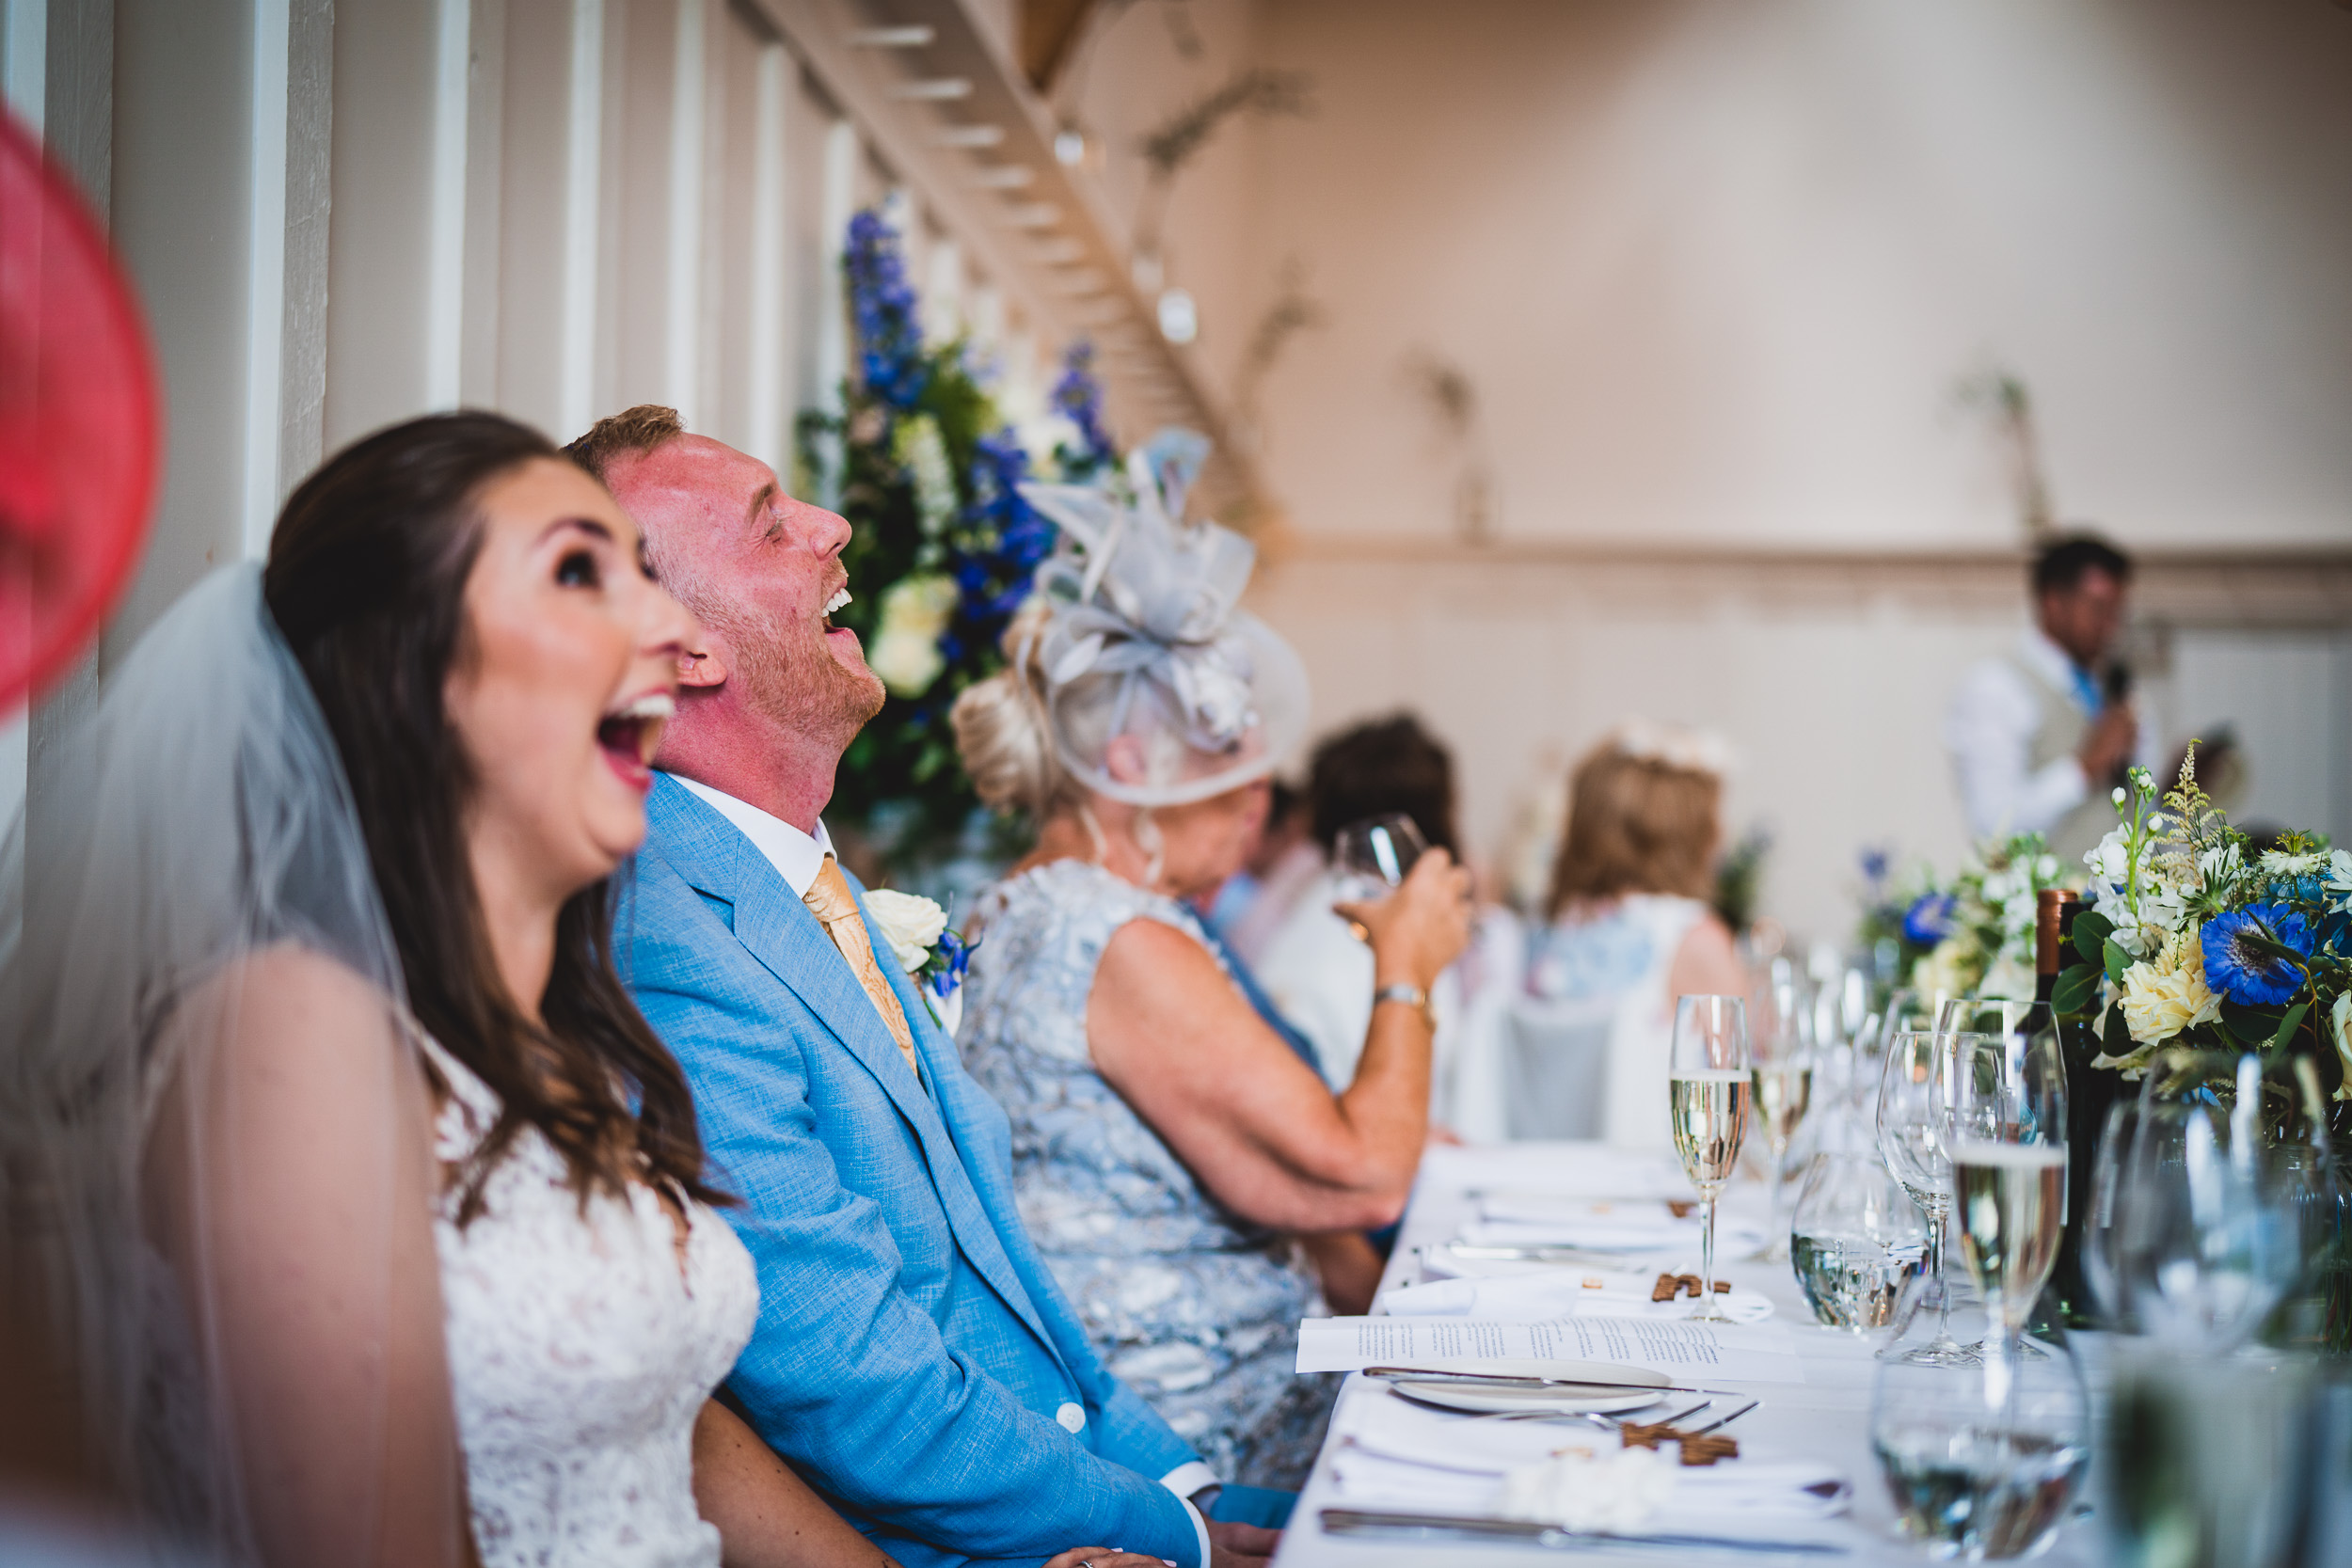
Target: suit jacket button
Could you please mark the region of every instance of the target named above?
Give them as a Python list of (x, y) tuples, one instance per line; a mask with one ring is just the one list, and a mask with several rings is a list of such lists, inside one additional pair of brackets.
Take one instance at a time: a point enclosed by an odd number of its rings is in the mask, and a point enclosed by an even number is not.
[(1082, 1406), (1075, 1402), (1064, 1402), (1057, 1410), (1055, 1419), (1067, 1431), (1074, 1434), (1084, 1430), (1087, 1419), (1086, 1413)]

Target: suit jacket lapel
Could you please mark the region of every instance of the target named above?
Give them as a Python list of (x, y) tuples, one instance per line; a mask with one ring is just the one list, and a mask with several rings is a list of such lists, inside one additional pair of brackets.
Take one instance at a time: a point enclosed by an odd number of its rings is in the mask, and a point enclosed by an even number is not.
[[(671, 781), (659, 777), (648, 804), (649, 817), (662, 834), (662, 854), (692, 887), (733, 906), (735, 936), (755, 958), (800, 999), (881, 1085), (923, 1147), (936, 1190), (964, 1255), (1051, 1352), (1058, 1354), (981, 1204), (938, 1105), (916, 1080), (873, 1003), (821, 925), (755, 846), (716, 812)], [(945, 1037), (898, 964), (852, 879), (878, 963), (901, 1003), (925, 1069), (935, 1087), (961, 1064), (941, 1064)]]

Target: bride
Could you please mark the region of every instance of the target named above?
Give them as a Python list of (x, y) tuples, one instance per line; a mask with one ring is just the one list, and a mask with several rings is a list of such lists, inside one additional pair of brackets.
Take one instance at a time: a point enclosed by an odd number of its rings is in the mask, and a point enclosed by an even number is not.
[[(288, 500), (265, 571), (230, 567), (200, 583), (141, 641), (90, 721), (42, 764), (0, 866), (24, 912), (0, 927), (0, 985), (12, 1002), (0, 1040), (0, 1277), (63, 1351), (81, 1389), (88, 1459), (124, 1513), (159, 1540), (230, 1562), (294, 1565), (513, 1563), (882, 1565), (887, 1562), (711, 1397), (753, 1326), (757, 1290), (746, 1252), (716, 1212), (684, 1078), (613, 976), (607, 883), (644, 833), (643, 800), (690, 620), (646, 572), (636, 530), (607, 494), (532, 431), (488, 414), (413, 420), (339, 453)], [(1055, 1561), (1121, 1560), (1085, 1548)]]

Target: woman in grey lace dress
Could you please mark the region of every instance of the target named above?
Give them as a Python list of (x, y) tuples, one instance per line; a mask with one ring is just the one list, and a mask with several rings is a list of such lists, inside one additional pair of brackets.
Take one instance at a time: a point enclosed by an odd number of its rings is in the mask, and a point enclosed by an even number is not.
[(1359, 1233), (1401, 1213), (1426, 1134), (1430, 1063), (1426, 989), (1467, 940), (1467, 880), (1441, 851), (1428, 854), (1395, 895), (1348, 911), (1368, 931), (1383, 992), (1353, 1085), (1336, 1096), (1254, 1011), (1184, 903), (1233, 874), (1264, 807), (1265, 777), (1302, 727), (1305, 685), (1288, 647), (1232, 605), (1250, 570), (1250, 546), (1222, 529), (1175, 527), (1152, 470), (1138, 467), (1139, 507), (1121, 516), (1097, 492), (1024, 487), (1062, 526), (1064, 545), (1007, 641), (1012, 669), (966, 693), (955, 711), (959, 746), (984, 800), (1041, 824), (1036, 848), (974, 908), (977, 935), (960, 1037), (966, 1065), (1010, 1116), (1017, 1199), (1025, 1224), (1110, 1366), (1193, 1443), (1224, 1481), (1279, 1489), (1300, 1485), (1319, 1441), (1336, 1379), (1294, 1374), (1297, 1321), (1324, 1310), (1322, 1280), (1360, 1311), (1377, 1268)]

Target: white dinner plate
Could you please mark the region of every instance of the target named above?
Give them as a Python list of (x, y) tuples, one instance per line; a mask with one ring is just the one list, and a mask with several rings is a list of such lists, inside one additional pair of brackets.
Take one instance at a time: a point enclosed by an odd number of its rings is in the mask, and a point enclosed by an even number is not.
[[(1645, 1389), (1665, 1387), (1672, 1381), (1665, 1373), (1639, 1367), (1584, 1361), (1500, 1358), (1494, 1359), (1437, 1359), (1415, 1361), (1415, 1369), (1569, 1380), (1557, 1386), (1539, 1389), (1504, 1387), (1473, 1382), (1390, 1382), (1391, 1388), (1407, 1399), (1451, 1410), (1481, 1414), (1523, 1412), (1579, 1413), (1613, 1413), (1637, 1409), (1656, 1402), (1661, 1396)], [(1641, 1388), (1607, 1387), (1573, 1382), (1580, 1378), (1597, 1379), (1605, 1384), (1641, 1384)]]

